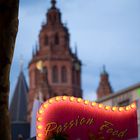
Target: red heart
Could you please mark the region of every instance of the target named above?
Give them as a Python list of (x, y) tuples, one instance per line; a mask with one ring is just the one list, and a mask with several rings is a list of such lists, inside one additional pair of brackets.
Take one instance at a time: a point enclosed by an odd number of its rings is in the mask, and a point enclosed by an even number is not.
[(55, 135), (62, 135), (63, 137), (67, 137), (67, 140), (127, 140), (129, 139), (138, 137), (137, 122), (136, 103), (134, 103), (126, 107), (115, 107), (105, 106), (101, 104), (99, 104), (78, 98), (65, 96), (59, 96), (50, 99), (44, 103), (42, 105), (37, 114), (37, 140), (48, 140)]

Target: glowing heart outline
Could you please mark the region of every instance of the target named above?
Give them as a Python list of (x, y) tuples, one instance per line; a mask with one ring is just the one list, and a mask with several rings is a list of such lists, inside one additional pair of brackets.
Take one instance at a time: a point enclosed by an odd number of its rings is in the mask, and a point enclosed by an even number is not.
[(37, 140), (46, 140), (47, 135), (46, 137), (45, 133), (46, 134), (45, 130), (43, 130), (43, 128), (45, 124), (42, 122), (44, 121), (43, 118), (48, 108), (55, 103), (57, 104), (61, 102), (70, 104), (74, 103), (83, 105), (86, 107), (88, 107), (93, 108), (91, 109), (97, 108), (101, 111), (106, 111), (116, 113), (114, 112), (121, 113), (125, 113), (133, 111), (134, 113), (136, 110), (136, 102), (135, 102), (130, 105), (123, 107), (119, 107), (113, 106), (115, 107), (108, 106), (102, 105), (104, 104), (99, 104), (95, 102), (91, 102), (87, 100), (84, 100), (80, 98), (65, 96), (59, 96), (52, 98), (43, 103), (40, 108), (37, 114), (37, 129), (36, 127), (37, 135)]

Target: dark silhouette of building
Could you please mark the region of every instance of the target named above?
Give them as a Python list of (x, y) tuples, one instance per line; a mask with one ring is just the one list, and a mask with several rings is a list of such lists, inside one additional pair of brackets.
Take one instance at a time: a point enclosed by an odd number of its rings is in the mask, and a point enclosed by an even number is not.
[(106, 70), (105, 67), (106, 66), (103, 66), (103, 70), (100, 75), (100, 80), (99, 85), (97, 89), (97, 98), (100, 99), (113, 93), (113, 91), (111, 85), (109, 81), (109, 75)]
[(39, 44), (37, 48), (35, 53), (33, 53), (33, 55), (32, 59), (29, 64), (29, 81), (28, 114), (28, 119), (30, 122), (31, 116), (31, 114), (33, 106), (34, 99), (38, 98), (38, 96), (41, 96), (43, 101), (44, 101), (51, 97), (63, 95), (73, 96), (78, 97), (82, 97), (81, 80), (81, 62), (78, 57), (76, 51), (74, 54), (72, 51), (70, 47), (70, 37), (68, 29), (62, 22), (61, 18), (61, 14), (60, 10), (56, 7), (56, 2), (57, 1), (53, 0), (51, 2), (51, 7), (48, 11), (46, 15), (46, 23), (42, 25), (42, 27), (39, 34)]

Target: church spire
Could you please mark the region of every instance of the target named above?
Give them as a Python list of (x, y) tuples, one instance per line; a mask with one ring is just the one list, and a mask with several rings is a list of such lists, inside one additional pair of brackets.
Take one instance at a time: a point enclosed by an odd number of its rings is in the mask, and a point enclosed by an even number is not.
[(61, 24), (62, 25), (61, 17), (61, 13), (57, 7), (56, 6), (56, 0), (51, 0), (51, 6), (48, 11), (46, 15), (46, 19), (48, 19), (46, 21), (48, 22), (46, 22), (49, 27), (51, 26), (52, 27), (57, 26)]
[(56, 4), (56, 0), (51, 0), (52, 8), (54, 8)]
[(13, 96), (11, 103), (10, 108), (11, 121), (14, 122), (26, 122), (27, 120), (27, 102), (28, 92), (28, 88), (27, 84), (23, 71), (21, 71), (18, 77), (18, 79), (15, 90)]

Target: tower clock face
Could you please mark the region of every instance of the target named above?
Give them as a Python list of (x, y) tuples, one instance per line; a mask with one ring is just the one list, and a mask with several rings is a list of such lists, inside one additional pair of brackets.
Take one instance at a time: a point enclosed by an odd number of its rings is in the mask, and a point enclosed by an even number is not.
[(43, 62), (41, 60), (36, 63), (36, 68), (41, 71), (42, 71), (43, 67)]

